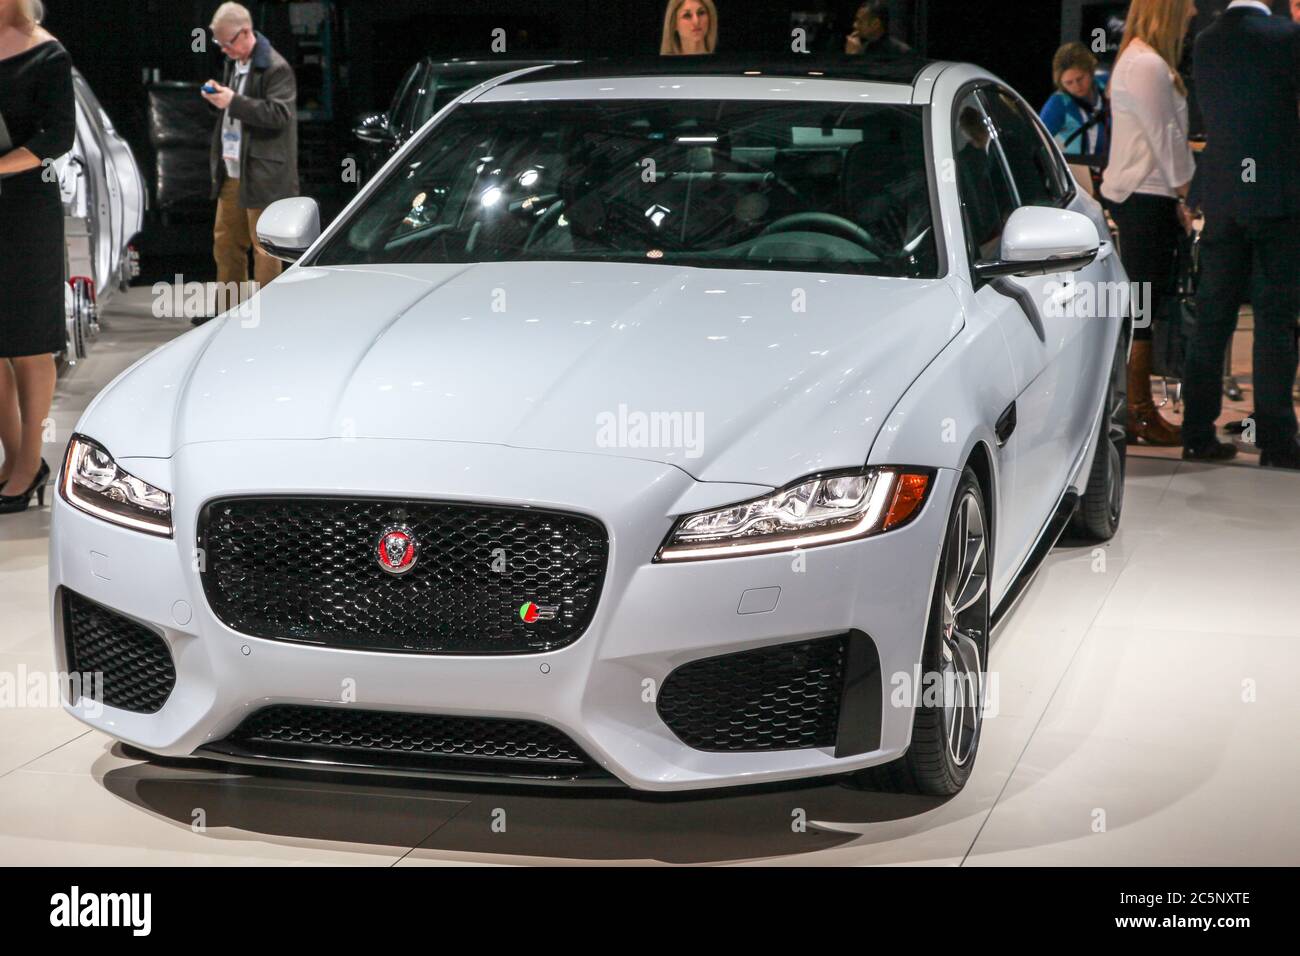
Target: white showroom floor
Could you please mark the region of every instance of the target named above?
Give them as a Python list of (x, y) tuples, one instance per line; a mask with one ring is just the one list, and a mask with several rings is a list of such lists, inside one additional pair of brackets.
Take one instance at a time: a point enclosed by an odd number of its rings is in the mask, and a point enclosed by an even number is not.
[[(144, 764), (34, 695), (0, 706), (0, 864), (443, 864), (531, 862), (788, 862), (798, 864), (1300, 864), (1300, 748), (1297, 743), (1300, 703), (1291, 688), (1300, 669), (1300, 476), (1246, 465), (1213, 467), (1131, 456), (1123, 529), (1105, 549), (1060, 546), (995, 639), (990, 662), (999, 679), (999, 713), (988, 721), (972, 782), (950, 802), (865, 792), (835, 781), (669, 799), (602, 793), (290, 778)], [(0, 676), (47, 674), (53, 669), (46, 583), (47, 508), (0, 519)], [(151, 319), (137, 289), (135, 310), (108, 316), (94, 354), (61, 382), (55, 415), (59, 433), (48, 454), (53, 465), (79, 413), (99, 388), (144, 351), (189, 326)]]

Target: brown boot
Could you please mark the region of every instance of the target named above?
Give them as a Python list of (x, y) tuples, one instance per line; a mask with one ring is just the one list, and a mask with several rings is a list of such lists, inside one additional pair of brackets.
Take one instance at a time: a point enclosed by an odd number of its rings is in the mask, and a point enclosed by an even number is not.
[(1180, 427), (1164, 419), (1155, 406), (1151, 392), (1151, 341), (1134, 341), (1128, 367), (1128, 435), (1130, 444), (1140, 441), (1159, 446), (1180, 446), (1182, 442)]

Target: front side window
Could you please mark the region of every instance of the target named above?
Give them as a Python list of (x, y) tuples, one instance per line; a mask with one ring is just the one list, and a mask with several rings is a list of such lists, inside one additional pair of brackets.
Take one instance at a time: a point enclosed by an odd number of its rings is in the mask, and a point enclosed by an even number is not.
[(1016, 199), (1001, 156), (994, 142), (988, 120), (978, 97), (973, 92), (960, 99), (954, 114), (953, 152), (958, 192), (971, 262), (994, 259), (999, 255), (1001, 239), (1005, 223), (1016, 207)]
[(571, 260), (622, 261), (727, 268), (840, 272), (909, 277), (936, 277), (938, 266), (920, 108), (909, 106), (678, 100), (670, 101), (577, 101), (465, 105), (432, 130), (320, 249), (313, 265)]
[(997, 131), (998, 142), (1005, 156), (1018, 190), (1022, 205), (1043, 206), (1057, 205), (1064, 197), (1063, 185), (1059, 176), (1055, 152), (1047, 143), (1036, 122), (1010, 92), (999, 88), (988, 88), (984, 94), (990, 116)]

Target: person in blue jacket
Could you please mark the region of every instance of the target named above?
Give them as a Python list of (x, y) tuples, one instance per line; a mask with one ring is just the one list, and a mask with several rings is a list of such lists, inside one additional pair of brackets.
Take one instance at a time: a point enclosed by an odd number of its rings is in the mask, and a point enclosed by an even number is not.
[(1040, 117), (1048, 130), (1061, 145), (1066, 156), (1106, 156), (1109, 146), (1110, 121), (1108, 105), (1105, 95), (1106, 75), (1098, 73), (1098, 60), (1081, 42), (1071, 42), (1060, 47), (1053, 58), (1053, 79), (1057, 89), (1042, 108)]

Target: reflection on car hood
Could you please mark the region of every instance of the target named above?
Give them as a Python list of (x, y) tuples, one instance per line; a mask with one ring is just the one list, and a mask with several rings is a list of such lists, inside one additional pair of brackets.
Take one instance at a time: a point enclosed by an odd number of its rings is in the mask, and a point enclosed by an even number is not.
[(958, 303), (943, 281), (608, 263), (525, 262), (293, 269), (261, 292), (249, 317), (230, 314), (178, 340), (124, 376), (94, 409), (90, 425), (124, 437), (102, 436), (116, 455), (167, 457), (181, 444), (231, 440), (345, 437), (461, 441), (640, 458), (673, 464), (703, 480), (779, 484), (815, 470), (860, 465), (887, 414), (916, 376), (961, 327)]

